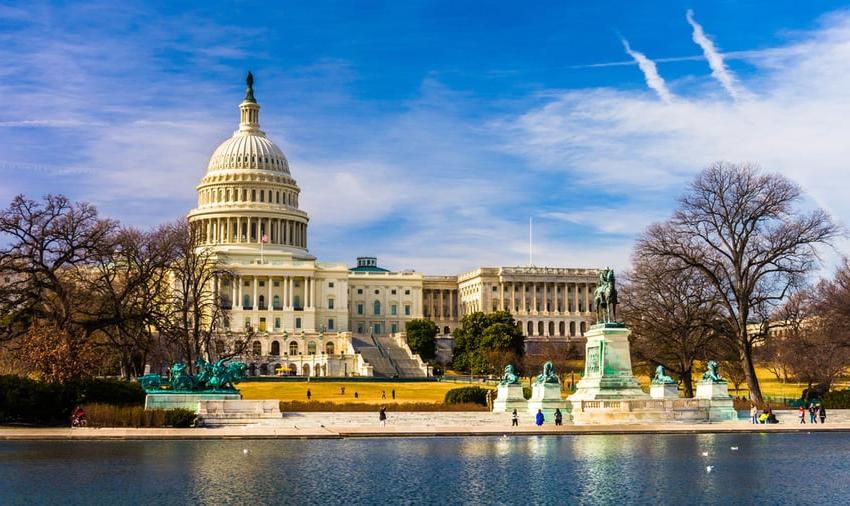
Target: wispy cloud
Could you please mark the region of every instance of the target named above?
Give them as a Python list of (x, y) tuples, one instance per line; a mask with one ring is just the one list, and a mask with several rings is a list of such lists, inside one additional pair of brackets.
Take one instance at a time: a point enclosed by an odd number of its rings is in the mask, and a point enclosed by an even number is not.
[(625, 50), (635, 61), (644, 75), (647, 85), (657, 93), (659, 97), (666, 103), (672, 102), (672, 96), (668, 89), (664, 80), (658, 72), (656, 64), (642, 53), (634, 50), (630, 47), (629, 42), (621, 36), (621, 40)]
[(694, 18), (693, 10), (689, 9), (686, 14), (686, 19), (693, 29), (692, 35), (693, 41), (701, 47), (711, 69), (712, 75), (723, 87), (733, 99), (738, 99), (740, 95), (734, 77), (727, 67), (724, 61), (723, 56), (715, 46), (713, 42), (704, 32), (703, 28)]

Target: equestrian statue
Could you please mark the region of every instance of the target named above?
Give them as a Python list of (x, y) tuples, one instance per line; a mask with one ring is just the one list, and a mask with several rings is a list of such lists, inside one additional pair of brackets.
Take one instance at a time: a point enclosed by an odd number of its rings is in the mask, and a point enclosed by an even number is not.
[(609, 268), (600, 271), (596, 289), (594, 292), (594, 302), (596, 311), (597, 323), (612, 323), (616, 322), (616, 308), (618, 301), (614, 271)]

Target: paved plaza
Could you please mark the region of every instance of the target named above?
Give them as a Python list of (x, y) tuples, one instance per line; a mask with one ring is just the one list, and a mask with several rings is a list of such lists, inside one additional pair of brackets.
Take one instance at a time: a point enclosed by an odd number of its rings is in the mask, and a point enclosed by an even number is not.
[(521, 416), (519, 427), (511, 427), (510, 414), (479, 412), (415, 412), (389, 413), (387, 427), (379, 427), (377, 413), (286, 413), (281, 421), (274, 423), (241, 427), (175, 429), (165, 428), (91, 428), (79, 429), (57, 428), (0, 428), (0, 440), (75, 439), (220, 439), (388, 437), (449, 436), (531, 435), (538, 434), (556, 435), (560, 434), (705, 433), (831, 431), (850, 432), (850, 410), (832, 410), (826, 424), (799, 424), (796, 411), (776, 411), (780, 424), (768, 425), (753, 425), (746, 419), (715, 423), (681, 423), (602, 425), (578, 425), (568, 424), (558, 427), (550, 422), (541, 427), (534, 426), (531, 415)]

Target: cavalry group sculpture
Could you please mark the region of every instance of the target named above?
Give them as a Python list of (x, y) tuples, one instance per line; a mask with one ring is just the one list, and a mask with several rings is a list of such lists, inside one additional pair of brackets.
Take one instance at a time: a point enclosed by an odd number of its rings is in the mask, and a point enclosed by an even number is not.
[(195, 363), (197, 374), (193, 376), (189, 373), (187, 365), (181, 362), (173, 364), (171, 368), (171, 380), (164, 381), (159, 374), (148, 374), (143, 376), (139, 379), (141, 387), (148, 393), (188, 393), (211, 392), (223, 392), (230, 393), (238, 391), (234, 385), (243, 379), (247, 368), (243, 362), (232, 362), (225, 364), (223, 359), (214, 363), (210, 363), (199, 357)]

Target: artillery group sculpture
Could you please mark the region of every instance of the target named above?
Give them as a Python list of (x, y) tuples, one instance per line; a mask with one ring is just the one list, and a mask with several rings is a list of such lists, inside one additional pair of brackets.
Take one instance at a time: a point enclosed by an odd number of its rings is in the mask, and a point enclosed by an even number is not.
[(187, 365), (181, 361), (171, 365), (171, 379), (164, 381), (159, 374), (148, 374), (143, 376), (139, 379), (141, 387), (148, 393), (238, 393), (235, 385), (245, 377), (246, 365), (241, 362), (232, 362), (225, 364), (224, 360), (219, 360), (213, 364), (199, 357), (195, 363), (197, 374), (193, 376), (189, 373)]

